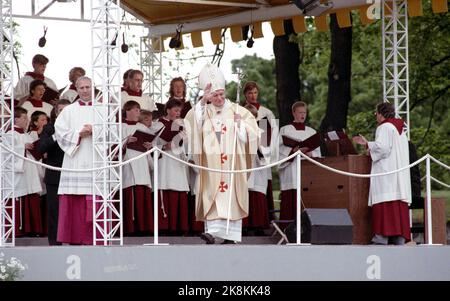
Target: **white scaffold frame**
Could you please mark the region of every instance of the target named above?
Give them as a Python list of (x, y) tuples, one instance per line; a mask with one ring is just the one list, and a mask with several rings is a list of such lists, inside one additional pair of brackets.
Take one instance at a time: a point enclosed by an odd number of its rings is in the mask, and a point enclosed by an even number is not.
[[(14, 98), (13, 79), (13, 48), (14, 44), (13, 35), (12, 0), (0, 0), (0, 23), (2, 36), (0, 39), (0, 110), (0, 143), (14, 150), (14, 140), (11, 132), (7, 133), (13, 126), (14, 118), (14, 106), (9, 107), (8, 102), (8, 97), (12, 104)], [(15, 224), (14, 219), (15, 213), (14, 168), (14, 155), (2, 149), (0, 151), (0, 247), (15, 246)]]
[(383, 62), (383, 101), (395, 104), (396, 115), (402, 117), (406, 125), (408, 140), (410, 137), (409, 90), (409, 74), (408, 41), (408, 11), (407, 0), (382, 0), (382, 40)]
[[(94, 202), (93, 211), (93, 245), (109, 245), (118, 244), (123, 245), (122, 208), (122, 168), (114, 168), (109, 166), (115, 163), (120, 163), (122, 159), (121, 107), (121, 82), (119, 41), (120, 37), (121, 14), (120, 1), (102, 0), (96, 0), (91, 3), (92, 19), (91, 23), (92, 37), (92, 74), (93, 86), (100, 92), (94, 97), (95, 92), (93, 88), (93, 103), (95, 118), (93, 129), (93, 137), (94, 167), (109, 167), (103, 170), (95, 171), (93, 177), (93, 198)], [(115, 44), (111, 42), (118, 38)]]
[(150, 61), (151, 60), (150, 56), (151, 50), (150, 52), (149, 37), (147, 36), (142, 36), (144, 37), (140, 37), (140, 53), (139, 51), (140, 59), (140, 64), (141, 70), (143, 74), (143, 83), (142, 90), (144, 93), (148, 93), (150, 96), (150, 78), (151, 74)]
[(162, 55), (163, 49), (163, 39), (160, 37), (153, 37), (149, 35), (147, 39), (148, 55), (148, 64), (150, 68), (149, 79), (149, 94), (152, 100), (156, 103), (163, 103), (163, 59)]

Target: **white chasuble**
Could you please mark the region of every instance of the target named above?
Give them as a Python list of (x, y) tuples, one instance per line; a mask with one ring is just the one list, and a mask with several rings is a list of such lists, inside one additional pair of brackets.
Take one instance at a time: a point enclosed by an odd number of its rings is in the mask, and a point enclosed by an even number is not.
[[(210, 104), (203, 106), (199, 103), (187, 115), (185, 119), (189, 141), (189, 151), (193, 156), (195, 164), (221, 170), (231, 170), (233, 157), (235, 155), (235, 164), (234, 169), (238, 170), (251, 168), (252, 158), (256, 153), (259, 141), (259, 130), (255, 119), (248, 110), (226, 100), (222, 108), (218, 108)], [(216, 226), (228, 218), (228, 207), (231, 185), (233, 185), (233, 194), (231, 199), (230, 220), (239, 223), (241, 219), (248, 216), (248, 187), (247, 180), (249, 173), (236, 173), (231, 184), (231, 174), (200, 170), (198, 180), (196, 184), (196, 214), (197, 220), (206, 221), (215, 221)], [(234, 118), (235, 113), (240, 114), (242, 119), (237, 131), (236, 149), (233, 151), (234, 129), (235, 125)]]

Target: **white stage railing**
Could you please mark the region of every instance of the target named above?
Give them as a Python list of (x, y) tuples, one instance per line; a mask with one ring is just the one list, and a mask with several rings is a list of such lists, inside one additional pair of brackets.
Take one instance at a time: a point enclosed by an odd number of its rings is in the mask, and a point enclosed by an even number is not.
[(153, 153), (154, 163), (154, 181), (153, 185), (154, 207), (154, 241), (152, 245), (161, 245), (158, 240), (158, 197), (159, 193), (158, 176), (158, 157), (160, 153), (174, 160), (191, 167), (211, 172), (224, 173), (246, 173), (273, 167), (297, 157), (296, 165), (298, 178), (297, 185), (297, 235), (295, 245), (301, 245), (301, 224), (300, 220), (301, 216), (301, 193), (300, 189), (301, 169), (301, 158), (305, 159), (318, 166), (332, 172), (347, 176), (362, 178), (367, 178), (383, 176), (393, 174), (408, 169), (417, 165), (426, 160), (426, 175), (425, 177), (427, 181), (426, 190), (427, 222), (427, 245), (433, 245), (432, 232), (431, 193), (431, 180), (432, 180), (446, 187), (450, 187), (450, 185), (444, 183), (432, 177), (430, 171), (430, 166), (431, 160), (450, 171), (450, 167), (436, 159), (432, 156), (428, 154), (424, 155), (423, 157), (412, 163), (399, 169), (383, 173), (373, 174), (360, 174), (347, 172), (329, 167), (309, 157), (300, 151), (300, 150), (281, 160), (264, 166), (249, 169), (235, 170), (222, 170), (210, 168), (190, 163), (176, 157), (156, 147), (154, 147), (146, 152), (126, 161), (107, 167), (102, 167), (87, 169), (69, 169), (56, 167), (39, 162), (33, 160), (15, 152), (1, 143), (0, 148), (10, 153), (15, 156), (34, 164), (57, 171), (84, 172), (92, 172), (110, 168), (117, 168)]

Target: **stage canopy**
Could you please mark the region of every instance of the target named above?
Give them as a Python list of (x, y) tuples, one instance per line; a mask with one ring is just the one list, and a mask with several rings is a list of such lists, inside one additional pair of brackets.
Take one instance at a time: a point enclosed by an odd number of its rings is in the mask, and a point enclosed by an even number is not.
[[(202, 32), (209, 32), (213, 43), (217, 44), (221, 43), (221, 34), (223, 29), (229, 28), (233, 42), (238, 42), (244, 40), (243, 26), (253, 25), (254, 33), (253, 38), (263, 38), (262, 22), (270, 22), (273, 33), (277, 36), (285, 34), (284, 21), (291, 21), (295, 32), (299, 33), (307, 31), (305, 19), (301, 12), (290, 0), (227, 0), (217, 1), (195, 0), (162, 0), (158, 1), (144, 0), (121, 0), (122, 7), (145, 23), (150, 25), (150, 35), (154, 37), (161, 37), (165, 39), (175, 34), (178, 25), (183, 25), (182, 34), (190, 33), (193, 47), (203, 47)], [(371, 24), (374, 20), (367, 17), (368, 8), (373, 4), (367, 4), (367, 0), (333, 0), (334, 7), (322, 15), (314, 18), (315, 29), (321, 31), (329, 30), (328, 21), (329, 14), (336, 13), (339, 26), (343, 28), (352, 26), (351, 13), (359, 15), (362, 25)], [(423, 12), (423, 2), (431, 1), (433, 13), (443, 13), (448, 11), (448, 0), (408, 0), (408, 13), (410, 17), (421, 16)]]

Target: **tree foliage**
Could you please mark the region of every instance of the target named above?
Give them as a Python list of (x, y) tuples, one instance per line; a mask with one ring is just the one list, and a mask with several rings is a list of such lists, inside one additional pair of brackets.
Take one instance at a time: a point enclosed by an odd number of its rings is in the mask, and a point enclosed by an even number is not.
[[(423, 6), (424, 16), (410, 18), (409, 25), (410, 134), (411, 142), (416, 145), (419, 158), (428, 153), (450, 166), (450, 116), (449, 112), (450, 96), (450, 14), (433, 14), (430, 2), (424, 2)], [(381, 22), (377, 21), (370, 25), (364, 26), (360, 24), (360, 18), (356, 15), (353, 19), (351, 97), (348, 114), (347, 131), (350, 135), (359, 133), (373, 140), (377, 122), (373, 114), (376, 104), (383, 101), (382, 49)], [(297, 42), (300, 50), (300, 64), (299, 69), (301, 84), (301, 97), (309, 104), (309, 125), (318, 129), (326, 111), (328, 88), (328, 73), (331, 49), (331, 32), (321, 32), (314, 30), (309, 30), (303, 34), (291, 35), (291, 40)], [(249, 79), (257, 81), (262, 88), (261, 94), (265, 104), (276, 113), (275, 93), (276, 79), (273, 74), (274, 66), (273, 60), (266, 60), (252, 56), (233, 61), (235, 65), (244, 66)], [(432, 175), (446, 183), (450, 183), (450, 176), (449, 172), (432, 164)], [(313, 27), (312, 21), (307, 19), (307, 28)], [(434, 184), (434, 188), (443, 188)], [(421, 167), (423, 173), (424, 163)]]
[[(246, 81), (255, 81), (258, 85), (260, 89), (259, 100), (262, 105), (267, 107), (274, 112), (274, 113), (278, 118), (275, 97), (276, 90), (275, 69), (275, 64), (274, 59), (269, 60), (261, 58), (255, 55), (251, 56), (245, 55), (244, 58), (232, 60), (232, 71), (233, 73), (237, 72), (237, 68), (240, 68), (243, 72), (245, 76), (243, 80), (240, 96), (241, 101), (244, 101), (243, 88)], [(227, 97), (234, 100), (237, 94), (237, 82), (232, 82), (227, 85)]]

